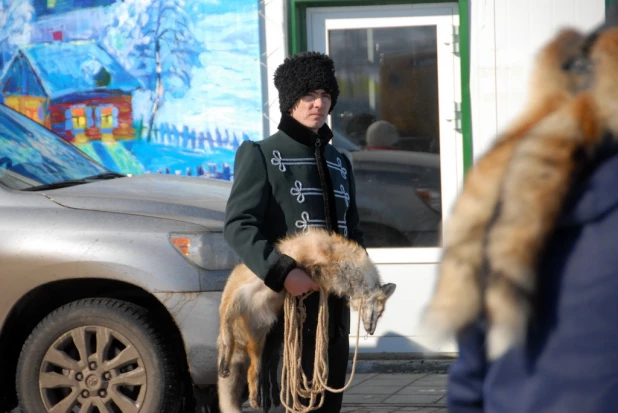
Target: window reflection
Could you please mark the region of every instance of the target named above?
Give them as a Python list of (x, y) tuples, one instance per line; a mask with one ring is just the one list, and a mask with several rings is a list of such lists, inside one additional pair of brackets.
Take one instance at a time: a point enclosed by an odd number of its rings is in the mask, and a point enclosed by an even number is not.
[(368, 247), (438, 247), (441, 215), (440, 173), (436, 30), (435, 26), (333, 30), (329, 32), (330, 54), (335, 61), (341, 94), (332, 115), (332, 124), (335, 135), (334, 144), (352, 160), (356, 181), (359, 212)]
[(37, 123), (5, 107), (0, 106), (0, 184), (13, 189), (23, 189), (44, 184), (74, 179), (80, 179), (109, 171), (87, 157), (75, 147)]

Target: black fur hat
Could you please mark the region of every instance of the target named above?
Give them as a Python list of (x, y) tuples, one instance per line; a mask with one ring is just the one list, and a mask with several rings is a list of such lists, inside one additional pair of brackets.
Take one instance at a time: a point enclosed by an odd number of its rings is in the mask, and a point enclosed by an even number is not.
[(335, 72), (334, 63), (330, 57), (320, 52), (303, 52), (292, 56), (285, 59), (283, 63), (276, 69), (274, 76), (274, 82), (279, 94), (279, 101), (281, 113), (287, 113), (296, 103), (299, 99), (313, 91), (322, 89), (331, 94), (331, 105), (329, 113), (332, 111), (336, 104), (339, 93), (338, 84), (334, 72)]

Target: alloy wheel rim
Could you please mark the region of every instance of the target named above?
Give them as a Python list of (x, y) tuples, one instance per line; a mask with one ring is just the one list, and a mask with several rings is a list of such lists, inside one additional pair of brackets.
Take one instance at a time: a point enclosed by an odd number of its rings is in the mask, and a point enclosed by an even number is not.
[(97, 411), (101, 413), (138, 413), (143, 404), (147, 388), (147, 378), (143, 360), (137, 349), (126, 337), (114, 330), (100, 326), (81, 326), (68, 331), (58, 338), (48, 349), (41, 364), (38, 383), (41, 397), (47, 412), (52, 413), (71, 413), (76, 412), (93, 413)]

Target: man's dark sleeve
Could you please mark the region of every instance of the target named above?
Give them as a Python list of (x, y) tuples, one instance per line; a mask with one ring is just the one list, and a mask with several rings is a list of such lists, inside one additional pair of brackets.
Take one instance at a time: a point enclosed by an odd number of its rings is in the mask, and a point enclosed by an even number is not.
[(280, 254), (262, 233), (261, 228), (266, 212), (271, 192), (267, 177), (266, 164), (260, 149), (254, 142), (246, 141), (238, 149), (235, 157), (234, 176), (234, 181), (226, 207), (226, 214), (224, 228), (224, 236), (227, 242), (231, 246), (248, 268), (264, 281), (267, 286), (278, 292), (282, 290), (285, 279), (290, 271), (297, 266), (294, 259), (284, 254)]
[(483, 387), (487, 366), (485, 354), (485, 336), (480, 322), (462, 331), (458, 338), (459, 354), (458, 358), (451, 367), (449, 373), (447, 396), (447, 406), (449, 413), (483, 413)]
[(355, 181), (352, 166), (346, 155), (342, 155), (348, 172), (347, 176), (349, 181), (350, 203), (346, 216), (346, 224), (348, 228), (348, 238), (349, 238), (355, 241), (365, 248), (365, 242), (364, 235), (360, 227), (360, 222), (356, 199), (356, 192)]

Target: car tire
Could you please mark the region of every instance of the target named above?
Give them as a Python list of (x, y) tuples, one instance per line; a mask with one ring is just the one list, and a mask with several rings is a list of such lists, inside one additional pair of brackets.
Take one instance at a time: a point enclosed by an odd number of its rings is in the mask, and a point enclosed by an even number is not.
[(18, 363), (16, 382), (17, 393), (22, 413), (39, 413), (48, 412), (53, 408), (63, 412), (73, 412), (75, 408), (81, 406), (81, 411), (117, 412), (172, 413), (178, 412), (182, 403), (181, 382), (176, 356), (170, 352), (161, 333), (157, 330), (146, 309), (124, 301), (106, 298), (92, 298), (77, 301), (64, 305), (51, 313), (36, 326), (24, 345)]

